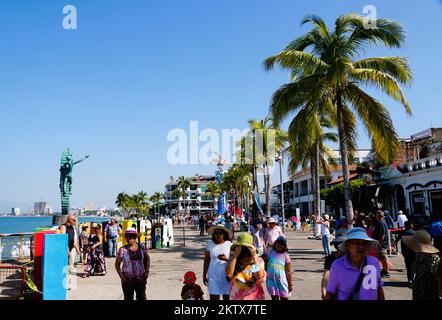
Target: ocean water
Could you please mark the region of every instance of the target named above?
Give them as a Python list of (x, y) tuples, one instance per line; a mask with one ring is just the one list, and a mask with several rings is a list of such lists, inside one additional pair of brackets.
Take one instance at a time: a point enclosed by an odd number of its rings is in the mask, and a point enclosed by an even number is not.
[[(34, 232), (34, 229), (40, 227), (52, 227), (52, 217), (0, 217), (0, 234), (25, 233)], [(101, 218), (93, 217), (80, 217), (79, 221), (80, 223), (87, 222), (100, 222), (110, 220), (109, 216), (108, 218), (99, 217)]]

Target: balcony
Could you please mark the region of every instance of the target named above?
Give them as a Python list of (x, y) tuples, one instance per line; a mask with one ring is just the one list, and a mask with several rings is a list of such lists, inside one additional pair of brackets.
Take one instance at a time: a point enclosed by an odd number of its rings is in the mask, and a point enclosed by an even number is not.
[(418, 160), (409, 162), (404, 164), (400, 164), (398, 167), (398, 170), (403, 173), (409, 172), (413, 172), (423, 170), (434, 168), (442, 165), (442, 154), (431, 157), (425, 158)]

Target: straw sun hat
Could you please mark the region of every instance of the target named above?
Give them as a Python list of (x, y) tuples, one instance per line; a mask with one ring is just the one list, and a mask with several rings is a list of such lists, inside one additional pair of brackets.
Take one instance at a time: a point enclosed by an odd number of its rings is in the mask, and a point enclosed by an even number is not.
[[(214, 231), (218, 229), (223, 230), (228, 233), (230, 239), (231, 236), (232, 238), (232, 230), (224, 226), (224, 224), (219, 224), (209, 227), (208, 231), (207, 231), (209, 236), (213, 236)], [(226, 240), (228, 239), (223, 239)]]
[(424, 230), (420, 230), (415, 233), (415, 235), (407, 236), (403, 236), (402, 239), (403, 243), (412, 250), (416, 253), (427, 253), (432, 254), (439, 253), (439, 250), (432, 245), (431, 237), (429, 233)]

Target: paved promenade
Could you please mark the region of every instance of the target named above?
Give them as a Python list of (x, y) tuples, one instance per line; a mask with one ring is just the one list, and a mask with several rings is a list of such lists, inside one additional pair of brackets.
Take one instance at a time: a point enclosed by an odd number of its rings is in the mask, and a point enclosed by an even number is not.
[[(194, 271), (198, 278), (197, 283), (202, 286), (205, 293), (205, 299), (209, 298), (207, 289), (202, 282), (202, 277), (204, 249), (209, 240), (208, 236), (198, 237), (198, 231), (186, 227), (186, 240), (184, 245), (182, 228), (175, 228), (175, 247), (158, 250), (153, 250), (149, 252), (151, 259), (151, 270), (147, 285), (147, 299), (152, 300), (179, 300), (182, 286), (182, 277), (186, 271)], [(321, 242), (320, 240), (307, 240), (307, 234), (303, 232), (286, 231), (292, 264), (294, 284), (294, 290), (291, 299), (298, 300), (320, 300), (320, 288), (324, 259)], [(77, 288), (68, 291), (68, 300), (122, 300), (123, 296), (119, 278), (114, 268), (115, 258), (106, 259), (108, 274), (103, 277), (77, 278)], [(393, 256), (391, 260), (394, 266), (391, 272), (391, 278), (385, 280), (385, 292), (387, 300), (411, 300), (411, 291), (406, 285), (406, 273), (402, 256)], [(84, 266), (78, 263), (77, 268), (80, 277)]]

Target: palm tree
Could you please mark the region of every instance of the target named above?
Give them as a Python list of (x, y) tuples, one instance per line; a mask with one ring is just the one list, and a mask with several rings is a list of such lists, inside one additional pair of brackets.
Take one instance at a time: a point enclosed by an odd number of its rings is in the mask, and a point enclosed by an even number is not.
[(124, 192), (120, 192), (117, 196), (115, 203), (118, 207), (122, 209), (124, 215), (126, 214), (129, 208), (129, 196), (128, 194)]
[(157, 208), (161, 205), (161, 201), (164, 199), (164, 195), (163, 194), (159, 192), (155, 192), (150, 198), (150, 200), (153, 204), (155, 213), (156, 215)]
[(211, 182), (207, 185), (206, 194), (208, 196), (213, 198), (213, 200), (214, 210), (216, 207), (216, 205), (218, 197), (221, 195), (221, 190), (219, 184)]
[(191, 187), (191, 183), (189, 179), (184, 177), (185, 176), (181, 176), (178, 178), (178, 182), (177, 189), (179, 189), (181, 191), (180, 196), (183, 197), (184, 197), (184, 204), (185, 214), (187, 213), (187, 209), (186, 205), (187, 199), (187, 188)]
[[(266, 216), (270, 218), (271, 212), (270, 203), (271, 191), (270, 168), (273, 164), (276, 153), (283, 149), (287, 140), (287, 134), (274, 124), (272, 117), (266, 117), (265, 119), (259, 120), (249, 120), (249, 126), (253, 136), (253, 146), (254, 158), (257, 164), (262, 164), (264, 173), (264, 182), (266, 197)], [(263, 150), (258, 150), (260, 146)]]
[[(289, 173), (294, 174), (300, 165), (303, 169), (310, 168), (313, 184), (313, 202), (314, 212), (318, 217), (320, 214), (320, 175), (321, 171), (328, 175), (330, 166), (336, 167), (333, 151), (328, 146), (324, 144), (324, 141), (338, 142), (337, 134), (330, 132), (324, 132), (324, 128), (330, 129), (335, 125), (318, 113), (310, 106), (310, 105), (300, 110), (290, 125), (288, 133), (291, 144), (288, 150), (290, 156)], [(352, 143), (351, 152), (354, 148)]]
[(382, 44), (390, 48), (401, 48), (405, 39), (403, 25), (384, 19), (376, 19), (376, 28), (365, 28), (365, 17), (355, 14), (347, 14), (337, 18), (333, 31), (329, 31), (324, 21), (319, 17), (314, 15), (303, 19), (302, 24), (313, 23), (313, 29), (290, 43), (285, 50), (274, 56), (268, 58), (264, 63), (266, 69), (270, 70), (277, 64), (291, 71), (292, 82), (281, 87), (272, 97), (271, 112), (276, 123), (282, 121), (292, 113), (308, 103), (333, 105), (337, 123), (344, 180), (345, 210), (349, 221), (353, 220), (353, 209), (350, 186), (348, 161), (349, 157), (348, 136), (350, 132), (356, 132), (356, 117), (360, 118), (371, 139), (373, 147), (380, 162), (391, 163), (399, 146), (399, 140), (388, 111), (382, 104), (363, 90), (362, 86), (372, 86), (382, 91), (403, 105), (407, 113), (411, 115), (411, 109), (402, 92), (400, 85), (411, 83), (411, 71), (406, 59), (401, 57), (377, 57), (358, 60), (368, 45)]

